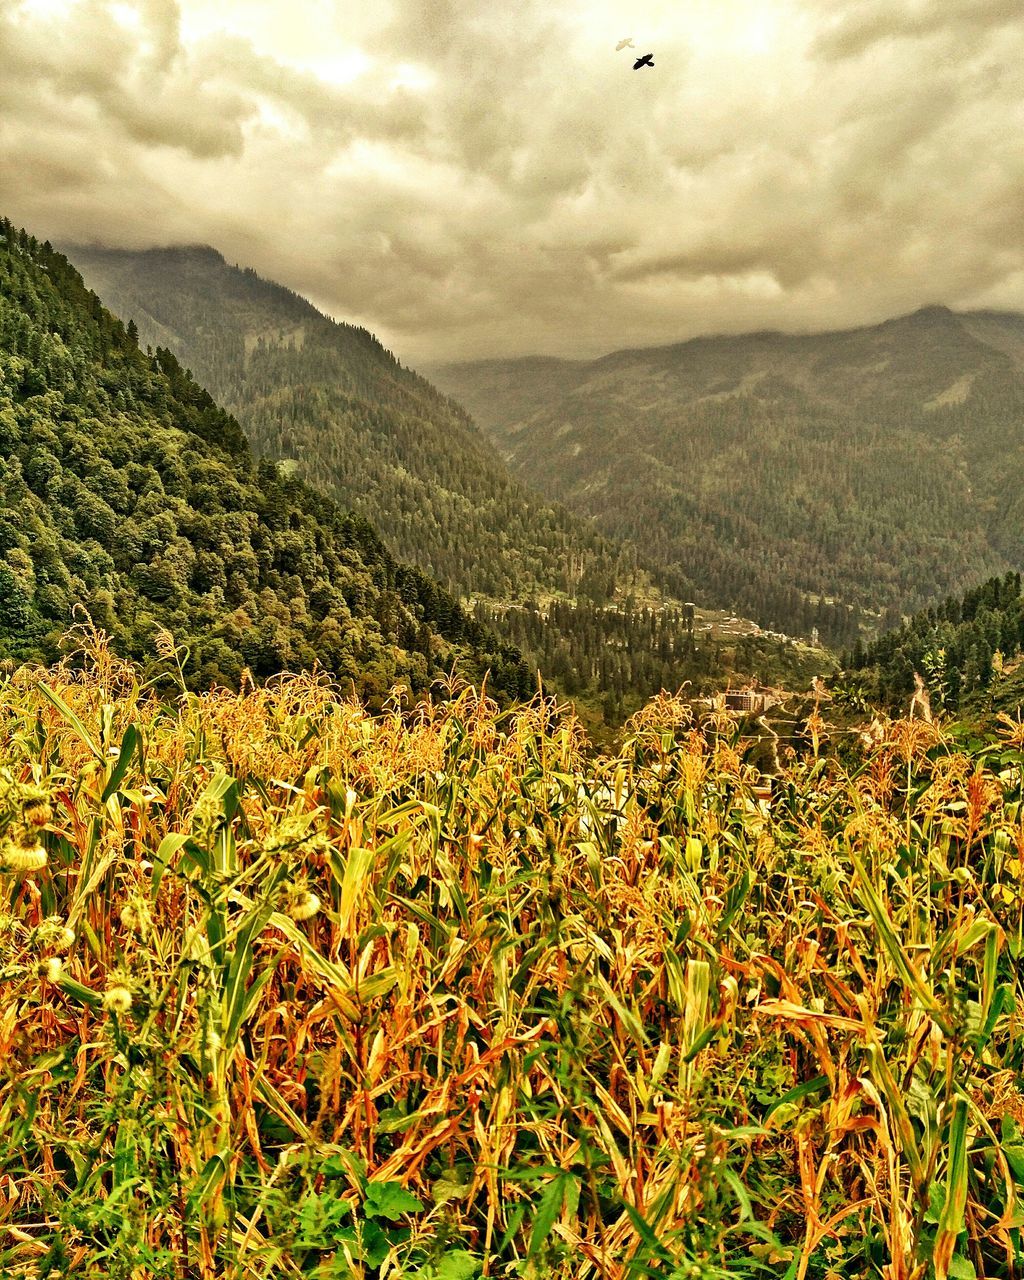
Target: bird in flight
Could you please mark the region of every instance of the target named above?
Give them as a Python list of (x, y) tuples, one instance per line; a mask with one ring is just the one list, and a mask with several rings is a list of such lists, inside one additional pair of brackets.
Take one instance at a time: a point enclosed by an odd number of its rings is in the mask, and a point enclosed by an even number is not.
[(616, 46), (616, 53), (626, 47), (635, 48), (635, 47), (631, 38), (627, 38), (619, 41)]
[(633, 69), (637, 70), (644, 66), (654, 67), (653, 54), (649, 53), (642, 56), (637, 59), (634, 64)]

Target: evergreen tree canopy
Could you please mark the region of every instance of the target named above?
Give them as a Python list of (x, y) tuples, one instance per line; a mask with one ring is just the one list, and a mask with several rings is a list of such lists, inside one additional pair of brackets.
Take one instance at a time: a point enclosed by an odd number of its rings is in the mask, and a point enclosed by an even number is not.
[(272, 461), (255, 461), (240, 428), (163, 346), (140, 350), (135, 333), (105, 309), (64, 256), (0, 220), (0, 652), (17, 660), (52, 659), (80, 604), (125, 655), (150, 658), (156, 634), (164, 628), (192, 652), (186, 674), (196, 687), (237, 681), (246, 666), (258, 678), (319, 665), (378, 700), (399, 680), (418, 690), (457, 660), (475, 678), (491, 669), (491, 687), (515, 697), (531, 691), (533, 679), (515, 648), (498, 642), (421, 569), (396, 561), (364, 515), (344, 513)]

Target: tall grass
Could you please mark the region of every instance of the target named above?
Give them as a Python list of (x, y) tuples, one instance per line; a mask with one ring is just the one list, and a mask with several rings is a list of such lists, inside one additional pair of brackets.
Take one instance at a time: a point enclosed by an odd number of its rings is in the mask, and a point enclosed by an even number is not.
[(302, 1276), (457, 1280), (479, 1274), (568, 1277), (935, 1277), (1018, 1277), (1024, 1159), (1020, 982), (1023, 730), (969, 748), (941, 726), (897, 721), (841, 763), (818, 720), (811, 750), (788, 761), (768, 807), (724, 717), (697, 724), (686, 704), (662, 696), (632, 720), (619, 755), (593, 759), (577, 725), (542, 702), (505, 714), (468, 689), (437, 705), (372, 717), (313, 677), (283, 679), (271, 687), (160, 701), (100, 644), (83, 669), (20, 670), (0, 688), (3, 765), (0, 784), (0, 1275), (248, 1279)]

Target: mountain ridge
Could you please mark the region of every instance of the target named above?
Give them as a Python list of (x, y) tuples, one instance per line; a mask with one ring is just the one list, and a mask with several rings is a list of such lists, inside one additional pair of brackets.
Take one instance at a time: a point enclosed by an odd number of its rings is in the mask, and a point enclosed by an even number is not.
[(106, 250), (80, 251), (78, 263), (93, 286), (126, 321), (134, 318), (141, 342), (167, 337), (172, 349), (235, 413), (255, 451), (377, 525), (393, 554), (414, 563), (466, 600), (475, 619), (525, 651), (557, 688), (609, 724), (662, 688), (724, 683), (738, 670), (775, 677), (789, 671), (801, 682), (831, 661), (759, 636), (757, 625), (688, 613), (652, 580), (637, 546), (606, 537), (591, 521), (541, 497), (512, 475), (491, 440), (451, 397), (405, 365), (366, 330), (333, 321), (292, 291), (201, 253)]
[[(1012, 475), (1023, 480), (1024, 431), (1014, 434), (1024, 408), (1024, 315), (992, 310), (959, 312), (935, 304), (884, 322), (822, 333), (705, 335), (655, 347), (622, 348), (591, 361), (495, 360), (424, 366), (424, 372), (467, 407), (522, 479), (595, 521), (610, 535), (643, 542), (674, 593), (739, 610), (783, 631), (798, 632), (817, 626), (839, 645), (851, 642), (858, 624), (871, 628), (995, 574), (1017, 567), (1023, 555)], [(841, 611), (820, 618), (822, 602), (839, 604)]]
[[(212, 281), (209, 261), (175, 249), (136, 251), (79, 247), (77, 259), (84, 273), (117, 313), (136, 320), (141, 342), (171, 336), (176, 353), (238, 416), (257, 452), (294, 464), (298, 472), (357, 511), (374, 512), (395, 551), (433, 573), (458, 594), (527, 595), (539, 589), (569, 591), (574, 584), (554, 560), (591, 559), (608, 572), (618, 553), (592, 528), (529, 494), (509, 473), (490, 442), (460, 406), (396, 358), (367, 329), (332, 320), (302, 296), (249, 270), (229, 265), (221, 254)], [(331, 459), (322, 456), (332, 432), (344, 438)], [(194, 299), (209, 300), (209, 316), (195, 320)], [(396, 489), (406, 510), (393, 513), (394, 502), (381, 500)], [(438, 494), (451, 496), (445, 510), (435, 501)]]
[(134, 331), (109, 312), (63, 255), (0, 219), (0, 653), (15, 661), (53, 661), (69, 628), (84, 619), (107, 634), (120, 655), (148, 662), (171, 642), (185, 659), (191, 688), (238, 683), (247, 670), (259, 680), (286, 670), (326, 670), (370, 699), (383, 699), (399, 682), (418, 694), (455, 663), (473, 679), (490, 669), (493, 687), (520, 697), (534, 682), (519, 653), (463, 613), (457, 602), (419, 570), (392, 558), (369, 521), (341, 512), (321, 495), (252, 455), (239, 426), (164, 348), (143, 352)]

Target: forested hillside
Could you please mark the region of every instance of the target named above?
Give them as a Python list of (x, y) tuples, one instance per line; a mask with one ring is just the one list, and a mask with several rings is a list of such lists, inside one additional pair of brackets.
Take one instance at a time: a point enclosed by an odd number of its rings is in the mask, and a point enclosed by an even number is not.
[(884, 623), (1024, 563), (1024, 316), (992, 312), (960, 315), (934, 306), (874, 328), (798, 337), (772, 333), (702, 339), (664, 348), (622, 351), (592, 362), (544, 360), (496, 361), (432, 368), (429, 375), (465, 405), (505, 453), (517, 474), (557, 500), (591, 516), (611, 535), (640, 541), (676, 594), (737, 609), (783, 631), (807, 633), (813, 626), (835, 643), (853, 643), (858, 621)]
[(76, 247), (68, 252), (91, 286), (124, 321), (135, 320), (142, 343), (168, 347), (237, 418), (257, 454), (277, 460), (351, 510), (372, 519), (395, 554), (416, 564), (456, 593), (517, 600), (540, 590), (607, 600), (635, 566), (632, 554), (618, 551), (588, 523), (526, 492), (462, 408), (406, 367), (364, 329), (331, 320), (294, 292), (227, 263), (214, 249), (194, 246), (137, 253)]
[(915, 688), (915, 673), (922, 678), (933, 710), (952, 714), (981, 705), (1015, 707), (1024, 700), (1018, 665), (1024, 646), (1024, 599), (1021, 595), (1021, 574), (1014, 572), (990, 579), (961, 597), (952, 597), (922, 612), (866, 646), (858, 644), (842, 662), (862, 699), (890, 706), (904, 704)]
[(164, 347), (147, 354), (138, 345), (137, 330), (109, 314), (64, 257), (4, 220), (0, 232), (0, 653), (16, 660), (54, 658), (63, 632), (87, 614), (124, 655), (150, 659), (164, 630), (190, 652), (186, 675), (192, 685), (238, 681), (245, 666), (257, 677), (320, 665), (376, 699), (401, 680), (418, 690), (458, 658), (477, 677), (490, 667), (493, 687), (516, 696), (532, 689), (533, 679), (517, 651), (498, 642), (420, 569), (396, 562), (364, 517), (346, 514), (268, 461), (256, 464), (236, 421), (196, 384)]
[[(654, 609), (635, 604), (618, 607), (552, 601), (545, 609), (532, 601), (523, 606), (497, 606), (477, 601), (472, 613), (489, 628), (500, 632), (525, 653), (534, 654), (547, 681), (580, 704), (581, 700), (600, 710), (606, 724), (618, 725), (662, 690), (677, 691), (685, 681), (690, 695), (714, 691), (729, 683), (744, 684), (752, 672), (763, 682), (800, 690), (808, 688), (814, 676), (834, 671), (836, 662), (830, 654), (782, 636), (762, 633), (756, 628), (737, 631), (712, 624), (691, 631), (685, 610), (670, 606)], [(595, 727), (592, 719), (587, 722), (592, 733)]]
[(142, 343), (168, 344), (237, 416), (254, 449), (376, 523), (393, 552), (440, 576), (453, 592), (475, 596), (474, 614), (522, 649), (554, 685), (575, 698), (612, 724), (660, 688), (708, 687), (750, 674), (805, 683), (809, 671), (827, 670), (831, 659), (773, 641), (739, 647), (722, 640), (700, 614), (692, 626), (670, 601), (665, 608), (635, 546), (604, 537), (588, 519), (546, 503), (513, 478), (501, 458), (460, 407), (408, 369), (364, 330), (329, 320), (296, 294), (226, 262), (211, 248), (191, 247), (137, 252), (84, 248), (72, 250), (90, 282), (125, 322), (135, 323)]

